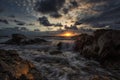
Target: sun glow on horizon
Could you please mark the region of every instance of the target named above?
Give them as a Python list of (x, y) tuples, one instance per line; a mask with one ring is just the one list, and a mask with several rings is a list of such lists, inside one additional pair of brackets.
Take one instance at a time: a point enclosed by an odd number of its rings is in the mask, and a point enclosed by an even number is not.
[(67, 31), (62, 33), (61, 33), (56, 36), (60, 36), (65, 37), (70, 37), (78, 35), (78, 33)]
[(68, 37), (70, 37), (74, 35), (70, 32), (65, 32), (63, 35), (63, 36)]

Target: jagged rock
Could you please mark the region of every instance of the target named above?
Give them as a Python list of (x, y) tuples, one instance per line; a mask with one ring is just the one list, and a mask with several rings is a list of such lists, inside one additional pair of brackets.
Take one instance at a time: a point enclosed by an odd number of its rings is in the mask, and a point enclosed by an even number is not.
[(111, 30), (101, 29), (99, 30), (94, 31), (94, 37), (96, 40), (102, 35), (106, 32), (108, 31), (112, 31)]
[(103, 62), (107, 61), (112, 60), (112, 61), (118, 59), (116, 60), (120, 60), (120, 31), (118, 30), (99, 30), (95, 31), (93, 36), (87, 35), (88, 34), (83, 34), (78, 37), (80, 38), (76, 40), (75, 45), (76, 45), (75, 47), (75, 51), (79, 51), (81, 55), (83, 55), (85, 57), (89, 58), (93, 58), (100, 61), (105, 61)]
[(81, 34), (78, 38), (75, 43), (75, 49), (74, 47), (75, 51), (82, 51), (85, 46), (87, 45), (91, 45), (93, 42), (93, 36), (92, 36), (85, 34)]
[(120, 56), (120, 31), (108, 31), (106, 32), (102, 35), (99, 37), (98, 42), (99, 50), (98, 55), (103, 59), (109, 59), (107, 58), (112, 59), (117, 59), (118, 58), (119, 60)]
[(32, 63), (22, 59), (23, 58), (20, 58), (16, 51), (12, 50), (7, 50), (9, 51), (4, 50), (0, 50), (0, 80), (43, 80), (41, 75)]

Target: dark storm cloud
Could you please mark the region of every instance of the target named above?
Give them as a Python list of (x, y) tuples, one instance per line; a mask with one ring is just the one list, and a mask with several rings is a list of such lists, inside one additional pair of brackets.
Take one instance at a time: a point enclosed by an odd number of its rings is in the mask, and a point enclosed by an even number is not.
[(52, 23), (51, 24), (46, 16), (42, 16), (44, 17), (40, 17), (38, 20), (41, 25), (46, 26), (50, 26), (61, 27), (64, 26), (60, 23), (55, 23), (57, 24)]
[(77, 1), (73, 0), (74, 1), (70, 1), (70, 4), (74, 7), (78, 7), (78, 5)]
[(29, 30), (25, 27), (20, 27), (20, 30), (24, 31), (28, 31)]
[(63, 8), (63, 13), (66, 14), (69, 12), (69, 8)]
[(67, 30), (69, 29), (72, 30), (78, 30), (78, 29), (76, 25), (71, 25), (70, 27), (67, 26), (63, 27)]
[(26, 24), (24, 23), (17, 23), (17, 25), (18, 25), (22, 26)]
[[(60, 19), (61, 23), (62, 24), (59, 24), (56, 22), (60, 20), (58, 20), (53, 24), (51, 19), (50, 23), (47, 17), (40, 17), (38, 21), (43, 25), (46, 26), (62, 26), (63, 23), (64, 25), (69, 23), (69, 20), (74, 20), (73, 24), (77, 25), (81, 25), (82, 23), (89, 24), (93, 26), (103, 27), (107, 25), (112, 25), (113, 27), (113, 23), (116, 27), (117, 26), (120, 24), (120, 0), (21, 0), (0, 0), (0, 12), (3, 12), (2, 15), (6, 16), (6, 15), (11, 18), (17, 18), (17, 15), (15, 14), (20, 14), (19, 17), (20, 18), (22, 16), (27, 16), (28, 14), (27, 15), (23, 13), (26, 13), (26, 11), (29, 11), (30, 13), (29, 19), (34, 19), (35, 21), (37, 17), (38, 19), (38, 15), (36, 15), (36, 13), (37, 12), (42, 13), (43, 13), (42, 15), (46, 16), (46, 14), (50, 16), (51, 18), (55, 18), (59, 19), (60, 18), (62, 17), (64, 19), (63, 21)], [(16, 23), (18, 25), (27, 25), (31, 26), (35, 24), (27, 24), (27, 22), (24, 22), (25, 20), (21, 22), (16, 20), (14, 23)], [(4, 23), (7, 24), (8, 22), (4, 20), (0, 20), (0, 23)], [(35, 16), (35, 18), (31, 17), (34, 16)], [(36, 12), (35, 12), (34, 11), (35, 10), (36, 11)], [(10, 15), (13, 14), (15, 15)], [(10, 22), (9, 23), (10, 25)]]
[(54, 18), (59, 18), (63, 16), (57, 12), (53, 12), (55, 13), (51, 13), (50, 16)]
[(5, 19), (0, 19), (0, 23), (9, 24), (9, 22)]
[(63, 27), (63, 25), (61, 23), (57, 23), (53, 25), (56, 27)]
[(41, 24), (45, 26), (52, 26), (52, 25), (49, 21), (47, 17), (43, 16), (44, 17), (40, 17), (38, 20), (40, 23)]
[(14, 20), (14, 21), (16, 24), (21, 26), (27, 24), (25, 22), (17, 20)]
[[(89, 24), (94, 27), (104, 27), (109, 25), (110, 26), (114, 24), (117, 24), (115, 23), (120, 21), (120, 0), (86, 0), (84, 1), (88, 1), (89, 4), (93, 5), (100, 4), (100, 2), (103, 2), (104, 4), (97, 6), (95, 6), (91, 8), (88, 7), (88, 9), (90, 9), (94, 11), (96, 11), (101, 14), (97, 15), (93, 15), (88, 17), (88, 16), (81, 19), (79, 15), (78, 18), (76, 22), (77, 23), (81, 23), (79, 24), (84, 23)], [(92, 14), (87, 14), (90, 15)]]
[[(22, 26), (26, 25), (27, 26), (34, 26), (36, 24), (32, 23), (27, 23), (23, 21), (15, 19), (14, 20), (10, 20), (15, 23), (16, 23), (16, 25)], [(15, 18), (13, 17), (11, 16), (11, 18)]]
[(77, 3), (80, 3), (75, 0), (67, 0), (70, 1), (66, 4), (67, 5), (62, 8), (63, 14), (67, 14), (70, 10), (78, 7), (80, 5)]
[(41, 1), (37, 1), (35, 5), (34, 9), (39, 12), (44, 13), (56, 12), (62, 7), (65, 2), (65, 0), (39, 0)]

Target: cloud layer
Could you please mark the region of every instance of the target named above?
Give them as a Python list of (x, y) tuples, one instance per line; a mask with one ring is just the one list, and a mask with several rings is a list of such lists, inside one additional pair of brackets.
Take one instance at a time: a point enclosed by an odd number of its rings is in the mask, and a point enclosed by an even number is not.
[[(113, 27), (118, 26), (120, 25), (120, 0), (21, 0), (1, 0), (0, 3), (0, 11), (1, 13), (5, 9), (7, 12), (14, 13), (19, 13), (24, 15), (23, 13), (27, 12), (27, 16), (28, 14), (32, 14), (32, 16), (34, 16), (39, 19), (39, 23), (43, 25), (44, 26), (52, 26), (50, 25), (57, 27), (55, 26), (59, 24), (57, 23), (61, 23), (59, 25), (63, 26), (66, 25), (70, 26), (71, 24), (74, 25), (74, 24), (79, 26), (80, 25), (87, 24), (91, 26), (92, 27), (102, 27), (109, 26), (113, 28)], [(2, 8), (4, 7), (5, 8), (3, 10)], [(44, 19), (42, 18), (45, 17)], [(1, 22), (3, 22), (2, 20)]]
[(35, 7), (34, 7), (36, 11), (38, 11), (42, 13), (45, 13), (56, 12), (62, 7), (65, 2), (65, 0), (39, 0), (41, 1), (37, 1), (35, 4)]

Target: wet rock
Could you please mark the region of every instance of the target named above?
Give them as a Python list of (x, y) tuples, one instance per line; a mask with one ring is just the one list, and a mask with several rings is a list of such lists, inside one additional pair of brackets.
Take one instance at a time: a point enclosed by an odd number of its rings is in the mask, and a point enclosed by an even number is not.
[(111, 30), (102, 29), (98, 30), (94, 31), (93, 35), (94, 33), (94, 37), (97, 41), (98, 39), (98, 38), (106, 32), (109, 31), (113, 31)]
[(87, 73), (91, 74), (96, 73), (96, 70), (90, 67), (91, 66), (87, 66), (82, 68), (81, 69), (81, 70)]
[(41, 56), (34, 59), (34, 60), (38, 62), (51, 63), (58, 63), (66, 65), (69, 65), (69, 61), (67, 59), (60, 57), (53, 57), (45, 56)]
[(119, 58), (120, 54), (120, 31), (107, 31), (107, 32), (100, 36), (98, 40), (99, 52), (98, 53), (101, 59), (105, 60), (106, 59), (114, 59), (112, 60), (119, 59), (120, 57)]
[(96, 31), (95, 31), (93, 36), (85, 34), (80, 35), (76, 41), (75, 44), (75, 51), (79, 51), (81, 55), (82, 55), (87, 58), (92, 59), (90, 58), (97, 60), (101, 62), (107, 62), (105, 61), (111, 62), (112, 60), (115, 64), (116, 60), (119, 61), (120, 61), (120, 31), (118, 30), (98, 30)]
[(57, 44), (57, 49), (60, 50), (62, 49), (62, 44), (64, 43), (60, 42)]
[(77, 51), (82, 51), (85, 46), (90, 45), (93, 43), (93, 36), (92, 36), (85, 34), (81, 34), (75, 42), (75, 46), (74, 50)]
[[(119, 77), (118, 77), (120, 73), (119, 66), (120, 68), (119, 62), (120, 64), (120, 31), (118, 30), (98, 30), (94, 32), (93, 36), (89, 37), (91, 36), (87, 34), (81, 34), (83, 35), (79, 36), (75, 43), (76, 46), (75, 47), (76, 49), (75, 50), (80, 52), (80, 55), (84, 56), (85, 58), (90, 59), (96, 60), (101, 63), (99, 64), (106, 69), (111, 72), (112, 76), (113, 76), (117, 79), (114, 80), (120, 80), (119, 79)], [(114, 79), (102, 76), (94, 76), (89, 80), (113, 80)], [(93, 69), (92, 71), (91, 68), (87, 67), (86, 68), (82, 68), (83, 71), (88, 70), (85, 72), (95, 73)]]
[(43, 80), (40, 72), (38, 72), (38, 71), (33, 64), (27, 61), (22, 59), (23, 58), (20, 58), (16, 51), (10, 50), (6, 51), (8, 50), (0, 50), (0, 80)]
[(50, 54), (53, 55), (57, 55), (62, 54), (62, 51), (56, 51), (58, 50), (54, 51), (51, 51)]
[(105, 76), (103, 76), (95, 75), (91, 77), (90, 80), (111, 80), (109, 77)]
[(37, 38), (32, 39), (28, 39), (25, 35), (21, 34), (12, 34), (12, 38), (9, 40), (1, 44), (5, 44), (18, 45), (23, 45), (36, 44), (40, 44), (42, 43), (49, 42), (43, 39)]
[(18, 45), (22, 43), (22, 41), (26, 39), (27, 37), (25, 35), (19, 34), (12, 34), (12, 38), (6, 42), (4, 43), (7, 44), (18, 44)]
[(43, 39), (37, 38), (34, 39), (32, 39), (25, 41), (23, 41), (22, 44), (39, 44), (47, 42), (49, 42)]

